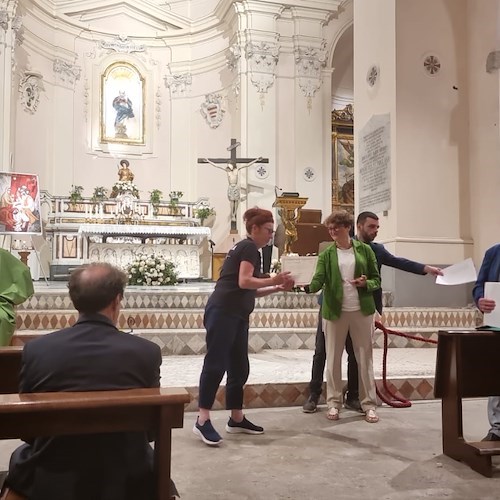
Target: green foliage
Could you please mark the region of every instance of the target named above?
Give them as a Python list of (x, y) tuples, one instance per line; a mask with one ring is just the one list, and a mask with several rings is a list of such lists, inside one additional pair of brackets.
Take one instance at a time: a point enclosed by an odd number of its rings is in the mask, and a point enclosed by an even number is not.
[(70, 203), (75, 204), (83, 199), (82, 194), (83, 190), (83, 186), (77, 185), (72, 185), (71, 188), (69, 195)]
[(169, 194), (170, 201), (169, 204), (172, 207), (174, 207), (178, 205), (179, 201), (182, 197), (184, 193), (180, 191), (171, 191)]
[(102, 186), (98, 186), (94, 188), (92, 199), (95, 203), (97, 201), (101, 201), (107, 199), (107, 189)]
[(152, 189), (154, 190), (150, 191), (150, 202), (154, 205), (158, 205), (160, 204), (163, 193), (161, 190), (157, 189)]
[(201, 220), (202, 224), (205, 219), (206, 219), (211, 215), (216, 215), (216, 214), (215, 210), (211, 207), (202, 207), (195, 210), (195, 216)]

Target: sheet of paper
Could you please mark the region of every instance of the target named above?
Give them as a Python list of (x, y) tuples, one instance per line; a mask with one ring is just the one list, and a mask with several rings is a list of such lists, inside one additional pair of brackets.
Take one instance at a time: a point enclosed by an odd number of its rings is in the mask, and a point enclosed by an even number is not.
[(302, 286), (310, 284), (316, 268), (317, 256), (281, 256), (281, 269), (283, 272), (288, 271), (290, 272), (295, 282), (295, 286)]
[(495, 309), (492, 312), (484, 314), (483, 323), (486, 325), (493, 327), (500, 327), (500, 282), (486, 282), (484, 288), (484, 297), (495, 301), (496, 303)]
[(443, 269), (443, 276), (436, 276), (436, 284), (445, 285), (457, 285), (476, 281), (477, 275), (472, 259), (469, 258), (461, 262), (452, 265)]

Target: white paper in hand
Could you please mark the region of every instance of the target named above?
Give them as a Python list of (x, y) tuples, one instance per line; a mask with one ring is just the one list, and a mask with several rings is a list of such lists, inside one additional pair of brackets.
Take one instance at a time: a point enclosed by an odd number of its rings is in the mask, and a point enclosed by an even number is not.
[(477, 275), (472, 259), (469, 258), (461, 262), (452, 265), (443, 269), (443, 276), (436, 276), (436, 284), (445, 285), (457, 285), (476, 281)]

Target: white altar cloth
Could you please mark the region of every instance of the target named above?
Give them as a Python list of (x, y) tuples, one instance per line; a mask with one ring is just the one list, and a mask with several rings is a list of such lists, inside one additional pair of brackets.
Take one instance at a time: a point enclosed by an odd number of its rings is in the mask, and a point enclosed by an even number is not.
[(86, 235), (135, 235), (152, 236), (157, 235), (177, 237), (185, 237), (201, 239), (205, 237), (210, 237), (211, 231), (209, 227), (191, 226), (182, 226), (170, 225), (166, 226), (144, 225), (104, 224), (90, 224), (84, 223), (79, 226), (78, 233)]

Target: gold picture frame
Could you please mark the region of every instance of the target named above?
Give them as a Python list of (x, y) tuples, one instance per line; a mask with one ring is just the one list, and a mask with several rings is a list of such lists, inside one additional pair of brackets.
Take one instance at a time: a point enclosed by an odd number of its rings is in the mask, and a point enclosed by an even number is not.
[(145, 145), (145, 79), (137, 67), (127, 62), (115, 62), (106, 68), (101, 77), (100, 120), (100, 143), (117, 143), (135, 145)]
[(354, 144), (353, 121), (353, 111), (352, 104), (341, 110), (333, 110), (332, 116), (332, 211), (343, 210), (347, 210), (349, 213), (354, 214)]

